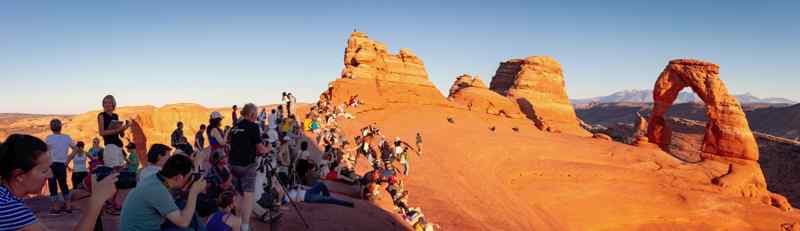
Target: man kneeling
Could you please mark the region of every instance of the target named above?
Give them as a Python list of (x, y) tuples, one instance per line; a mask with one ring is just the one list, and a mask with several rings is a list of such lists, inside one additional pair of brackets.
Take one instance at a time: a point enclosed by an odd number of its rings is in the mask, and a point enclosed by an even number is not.
[[(124, 231), (155, 230), (160, 230), (164, 218), (173, 223), (181, 227), (188, 227), (194, 216), (196, 205), (197, 195), (205, 189), (206, 183), (204, 179), (200, 179), (193, 183), (190, 180), (193, 167), (193, 162), (189, 157), (182, 155), (174, 155), (167, 160), (162, 169), (157, 174), (146, 177), (129, 193), (124, 203), (121, 215), (120, 230)], [(170, 193), (170, 190), (184, 188), (187, 184), (191, 184), (186, 205), (182, 210), (178, 208), (173, 197)]]

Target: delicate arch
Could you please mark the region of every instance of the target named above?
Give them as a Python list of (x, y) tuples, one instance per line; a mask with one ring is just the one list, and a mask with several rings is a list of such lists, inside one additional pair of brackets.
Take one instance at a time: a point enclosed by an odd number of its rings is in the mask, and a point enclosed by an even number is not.
[(649, 141), (658, 145), (665, 149), (671, 142), (671, 130), (666, 124), (665, 115), (674, 102), (681, 90), (687, 87), (691, 88), (706, 105), (706, 114), (708, 118), (701, 151), (708, 154), (750, 160), (758, 160), (759, 156), (757, 144), (741, 107), (736, 98), (729, 94), (723, 82), (719, 78), (719, 66), (715, 64), (696, 60), (680, 59), (671, 61), (660, 75), (654, 86), (653, 95), (654, 102), (652, 114), (649, 121), (648, 132)]

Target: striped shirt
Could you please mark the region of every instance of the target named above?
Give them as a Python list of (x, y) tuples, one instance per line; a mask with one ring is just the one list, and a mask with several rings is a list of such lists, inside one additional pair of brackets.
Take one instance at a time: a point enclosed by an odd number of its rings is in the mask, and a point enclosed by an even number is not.
[(0, 185), (0, 231), (13, 231), (18, 230), (30, 225), (38, 223), (38, 220), (31, 209), (26, 207), (22, 201), (14, 196), (5, 186)]

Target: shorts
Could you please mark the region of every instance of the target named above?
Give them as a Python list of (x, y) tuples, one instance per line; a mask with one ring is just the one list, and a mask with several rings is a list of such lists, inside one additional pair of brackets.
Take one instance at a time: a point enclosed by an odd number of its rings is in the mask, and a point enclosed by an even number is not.
[(126, 165), (125, 161), (122, 148), (114, 144), (107, 144), (103, 152), (103, 161), (104, 165), (112, 168), (117, 167), (122, 167)]
[(254, 163), (247, 166), (230, 165), (231, 174), (233, 177), (233, 183), (237, 191), (241, 194), (246, 192), (253, 193), (255, 190), (255, 183), (257, 172), (257, 165), (258, 164)]

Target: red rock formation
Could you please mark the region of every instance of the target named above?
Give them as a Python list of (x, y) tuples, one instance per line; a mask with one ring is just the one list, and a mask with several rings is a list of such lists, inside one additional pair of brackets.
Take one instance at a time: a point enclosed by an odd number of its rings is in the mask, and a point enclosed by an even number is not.
[(581, 128), (577, 119), (574, 109), (570, 103), (565, 88), (565, 83), (560, 63), (551, 57), (541, 56), (532, 56), (525, 59), (514, 59), (501, 63), (490, 85), (490, 89), (511, 98), (519, 104), (522, 112), (535, 122), (538, 128), (546, 131), (561, 132), (585, 136), (591, 136), (589, 132)]
[(472, 111), (482, 111), (494, 115), (499, 115), (511, 118), (523, 118), (523, 115), (519, 109), (519, 106), (508, 98), (504, 97), (493, 91), (489, 90), (485, 84), (477, 77), (473, 77), (465, 74), (457, 78), (450, 89), (450, 93), (448, 99), (461, 105), (465, 106)]
[(718, 78), (719, 66), (715, 64), (701, 61), (678, 59), (670, 62), (661, 74), (655, 84), (653, 95), (654, 99), (654, 106), (648, 130), (649, 141), (659, 145), (663, 148), (670, 144), (671, 131), (664, 121), (664, 116), (682, 89), (689, 87), (705, 102), (707, 111), (708, 123), (706, 127), (702, 150), (706, 153), (719, 156), (750, 160), (758, 160), (758, 148), (743, 111), (737, 100), (729, 94), (722, 80)]
[(636, 113), (637, 119), (635, 125), (634, 124), (633, 143), (631, 143), (635, 146), (644, 147), (654, 147), (657, 146), (649, 142), (649, 137), (648, 139), (647, 134), (648, 124), (647, 119), (642, 116), (638, 112)]
[(402, 103), (447, 105), (445, 98), (438, 90), (429, 79), (423, 63), (414, 53), (407, 49), (400, 49), (399, 54), (390, 54), (385, 45), (372, 40), (363, 32), (353, 32), (348, 40), (344, 58), (344, 67), (341, 78), (331, 83), (329, 89), (335, 104), (346, 102), (352, 96), (357, 95), (365, 107), (381, 107), (387, 103)]
[(653, 95), (654, 101), (653, 111), (648, 128), (649, 140), (665, 149), (670, 143), (671, 131), (665, 121), (665, 115), (681, 90), (689, 86), (706, 105), (706, 115), (708, 119), (701, 149), (703, 158), (715, 161), (720, 161), (729, 165), (728, 172), (713, 179), (712, 183), (723, 188), (727, 192), (754, 199), (789, 212), (792, 208), (785, 197), (768, 191), (764, 174), (758, 162), (759, 157), (758, 146), (741, 107), (737, 100), (729, 94), (723, 82), (719, 77), (719, 66), (712, 63), (694, 60), (679, 59), (671, 61), (660, 75), (655, 84)]
[[(122, 120), (131, 120), (137, 122), (125, 133), (125, 138), (137, 144), (137, 149), (143, 143), (151, 144), (156, 143), (169, 144), (170, 134), (175, 128), (178, 121), (184, 122), (184, 134), (191, 144), (194, 140), (194, 132), (196, 132), (201, 124), (208, 124), (208, 120), (210, 113), (215, 109), (209, 109), (197, 104), (172, 104), (158, 108), (151, 106), (121, 107), (116, 110)], [(98, 137), (97, 124), (97, 115), (100, 111), (93, 111), (69, 118), (65, 123), (64, 133), (70, 135), (74, 139), (90, 143), (93, 138)], [(230, 109), (226, 110), (218, 110), (225, 115), (230, 115)], [(230, 124), (230, 118), (225, 118), (224, 124)], [(137, 151), (146, 151), (144, 149)]]

